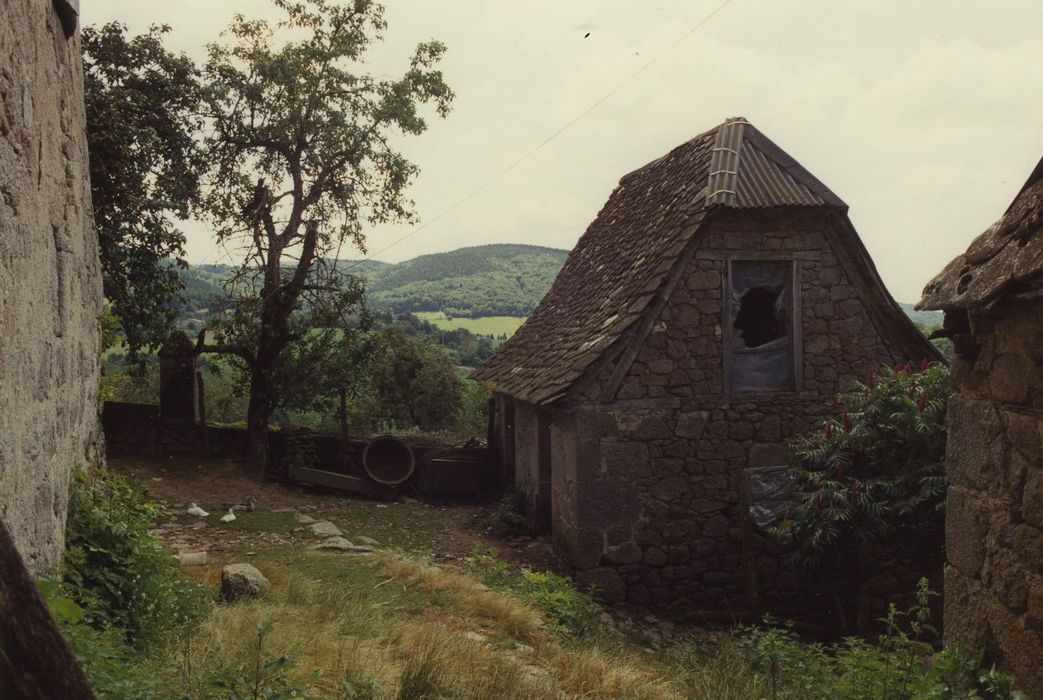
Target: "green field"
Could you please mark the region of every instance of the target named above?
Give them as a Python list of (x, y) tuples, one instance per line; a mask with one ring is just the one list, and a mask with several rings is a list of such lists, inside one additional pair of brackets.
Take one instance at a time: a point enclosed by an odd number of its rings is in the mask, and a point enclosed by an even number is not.
[(474, 318), (462, 318), (456, 317), (452, 319), (447, 318), (443, 312), (414, 312), (415, 316), (444, 330), (465, 329), (475, 334), (497, 336), (504, 334), (511, 336), (524, 321), (526, 317), (508, 316), (493, 316)]

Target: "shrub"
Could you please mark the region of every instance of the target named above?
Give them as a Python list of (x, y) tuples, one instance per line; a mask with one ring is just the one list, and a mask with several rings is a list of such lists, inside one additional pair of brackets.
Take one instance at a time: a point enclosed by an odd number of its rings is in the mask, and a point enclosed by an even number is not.
[(934, 631), (929, 622), (927, 581), (921, 581), (917, 594), (917, 601), (908, 611), (900, 612), (892, 605), (884, 621), (885, 630), (874, 645), (860, 638), (849, 638), (836, 645), (804, 644), (788, 629), (769, 626), (765, 628), (743, 628), (739, 649), (771, 699), (828, 700), (835, 698), (870, 698), (882, 700), (921, 700), (949, 698), (963, 698), (981, 700), (1015, 700), (1024, 696), (1012, 689), (1012, 678), (982, 665), (982, 657), (958, 648), (935, 651), (931, 643)]
[(307, 437), (292, 436), (287, 438), (284, 464), (287, 469), (297, 469), (304, 468), (315, 469), (321, 467), (321, 462), (315, 441)]
[(549, 618), (557, 631), (569, 637), (582, 638), (594, 636), (603, 630), (602, 608), (594, 597), (596, 590), (586, 592), (576, 589), (570, 579), (550, 572), (540, 572), (527, 569), (514, 570), (506, 563), (496, 558), (494, 551), (485, 552), (475, 549), (470, 558), (470, 570), (472, 575), (479, 577), (488, 586), (494, 589), (511, 591), (542, 612)]
[(52, 616), (58, 624), (99, 700), (123, 700), (127, 698), (138, 700), (149, 700), (160, 696), (156, 670), (150, 660), (143, 659), (139, 651), (127, 645), (121, 630), (113, 628), (100, 630), (86, 624), (83, 609), (63, 594), (60, 582), (51, 580), (40, 580), (36, 582)]
[(529, 526), (524, 514), (525, 510), (525, 499), (524, 494), (517, 486), (511, 486), (504, 493), (493, 510), (482, 519), (482, 523), (488, 532), (500, 536), (518, 535), (528, 532)]
[(537, 572), (523, 569), (519, 580), (511, 587), (525, 599), (546, 613), (559, 630), (569, 636), (580, 638), (590, 637), (601, 631), (603, 625), (601, 606), (594, 600), (592, 593), (580, 591), (574, 587), (570, 579), (550, 572)]
[(66, 552), (63, 564), (63, 590), (70, 600), (82, 609), (84, 622), (99, 630), (111, 629), (124, 636), (131, 645), (142, 648), (201, 616), (212, 598), (206, 587), (175, 575), (176, 561), (150, 531), (158, 508), (146, 500), (140, 488), (113, 474), (97, 469), (90, 476), (80, 472), (71, 492), (66, 531)]
[(793, 538), (793, 560), (805, 568), (816, 568), (829, 561), (835, 564), (844, 551), (870, 544), (900, 530), (909, 530), (923, 526), (940, 527), (943, 520), (945, 482), (946, 404), (951, 391), (947, 369), (940, 364), (926, 364), (917, 372), (910, 366), (882, 369), (854, 390), (839, 395), (840, 416), (826, 419), (818, 430), (791, 441), (789, 446), (797, 462), (790, 470), (794, 486), (785, 517), (773, 531), (777, 536)]

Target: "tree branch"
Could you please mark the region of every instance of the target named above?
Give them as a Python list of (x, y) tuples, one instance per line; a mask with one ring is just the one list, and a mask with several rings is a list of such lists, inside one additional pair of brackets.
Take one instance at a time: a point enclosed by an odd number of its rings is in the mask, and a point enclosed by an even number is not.
[(248, 363), (252, 367), (255, 362), (254, 356), (250, 349), (243, 345), (223, 344), (206, 344), (205, 340), (206, 328), (199, 331), (193, 352), (197, 355), (205, 353), (226, 354), (230, 354), (238, 356)]

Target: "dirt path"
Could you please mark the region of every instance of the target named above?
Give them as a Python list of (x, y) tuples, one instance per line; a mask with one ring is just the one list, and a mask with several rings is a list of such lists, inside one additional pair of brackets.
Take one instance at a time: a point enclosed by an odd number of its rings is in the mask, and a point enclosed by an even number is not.
[[(310, 529), (315, 522), (327, 521), (339, 528), (347, 539), (369, 538), (386, 547), (450, 562), (465, 560), (479, 550), (512, 564), (541, 569), (555, 568), (550, 546), (545, 539), (516, 538), (509, 542), (484, 534), (477, 520), (482, 507), (472, 504), (446, 505), (426, 504), (410, 498), (393, 503), (357, 498), (290, 484), (252, 481), (235, 461), (224, 459), (109, 457), (111, 470), (130, 476), (146, 488), (150, 499), (162, 505), (165, 514), (157, 524), (157, 533), (177, 552), (207, 551), (208, 557), (217, 558), (285, 546), (307, 546), (323, 540)], [(221, 505), (242, 502), (248, 495), (254, 499), (255, 511), (236, 514), (236, 521), (223, 524), (220, 519), (228, 510)], [(192, 502), (210, 513), (206, 519), (189, 515), (185, 512)]]

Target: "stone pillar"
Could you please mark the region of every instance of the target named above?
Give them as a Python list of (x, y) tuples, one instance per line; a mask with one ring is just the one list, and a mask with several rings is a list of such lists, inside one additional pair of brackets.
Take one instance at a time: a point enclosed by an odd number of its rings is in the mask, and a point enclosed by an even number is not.
[(198, 408), (196, 357), (193, 345), (184, 332), (176, 329), (170, 336), (159, 352), (160, 382), (160, 418), (164, 426), (192, 425), (199, 421)]

